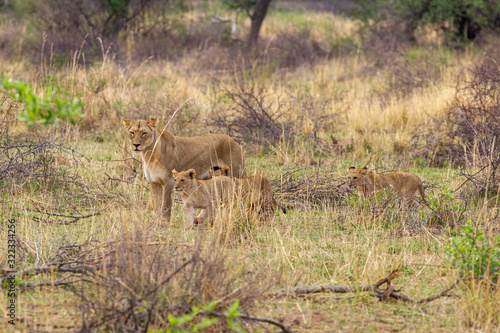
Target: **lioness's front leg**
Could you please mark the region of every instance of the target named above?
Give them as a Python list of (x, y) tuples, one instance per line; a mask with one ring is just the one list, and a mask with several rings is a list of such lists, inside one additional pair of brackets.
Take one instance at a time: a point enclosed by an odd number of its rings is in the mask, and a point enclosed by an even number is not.
[(158, 217), (162, 216), (161, 215), (162, 200), (163, 194), (163, 188), (161, 184), (150, 182), (153, 200), (153, 204), (154, 210)]
[(171, 182), (167, 182), (167, 183), (163, 185), (162, 197), (161, 208), (161, 216), (169, 222), (170, 222), (171, 217), (172, 203), (173, 185)]

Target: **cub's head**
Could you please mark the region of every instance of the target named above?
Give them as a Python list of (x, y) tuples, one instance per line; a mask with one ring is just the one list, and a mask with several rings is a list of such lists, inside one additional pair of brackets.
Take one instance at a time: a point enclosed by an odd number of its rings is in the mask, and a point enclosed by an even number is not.
[(226, 166), (226, 167), (213, 166), (210, 170), (210, 175), (212, 178), (218, 176), (230, 176), (230, 167)]
[(186, 171), (177, 172), (176, 170), (173, 170), (173, 174), (175, 182), (174, 185), (175, 190), (180, 192), (191, 189), (192, 188), (196, 185), (194, 181), (196, 177), (196, 172), (194, 169), (190, 169)]
[(350, 187), (365, 186), (369, 184), (369, 177), (367, 176), (370, 171), (368, 168), (360, 168), (356, 169), (354, 166), (350, 166), (348, 170), (349, 174), (348, 179), (348, 183)]
[(137, 120), (133, 122), (123, 119), (123, 124), (128, 133), (129, 138), (132, 146), (132, 150), (136, 152), (140, 152), (153, 145), (155, 138), (154, 132), (156, 131), (157, 118), (154, 117), (150, 120)]

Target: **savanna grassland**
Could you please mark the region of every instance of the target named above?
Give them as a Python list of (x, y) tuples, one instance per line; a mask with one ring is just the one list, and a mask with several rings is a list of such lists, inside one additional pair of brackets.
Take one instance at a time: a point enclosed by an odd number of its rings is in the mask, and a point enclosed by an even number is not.
[[(162, 13), (149, 12), (139, 29), (155, 24), (155, 13), (168, 20), (169, 34), (120, 33), (114, 41), (76, 35), (65, 39), (4, 9), (0, 15), (0, 77), (24, 81), (39, 96), (47, 95), (49, 86), (62, 98), (79, 98), (84, 116), (75, 126), (62, 119), (56, 125), (27, 127), (18, 117), (26, 105), (1, 94), (1, 214), (0, 265), (4, 290), (0, 295), (1, 331), (44, 332), (102, 331), (133, 332), (191, 331), (194, 324), (210, 326), (201, 331), (280, 331), (277, 325), (247, 318), (251, 316), (276, 320), (294, 332), (418, 331), (423, 332), (499, 332), (500, 304), (493, 267), (478, 275), (463, 257), (452, 254), (452, 239), (459, 236), (468, 220), (473, 230), (483, 230), (484, 240), (458, 246), (481, 250), (482, 244), (497, 244), (485, 252), (495, 258), (497, 252), (499, 167), (496, 139), (499, 102), (498, 95), (500, 38), (490, 33), (473, 42), (446, 42), (446, 36), (429, 29), (420, 29), (415, 40), (403, 39), (392, 26), (373, 26), (367, 31), (358, 20), (340, 13), (279, 1), (271, 8), (263, 24), (258, 46), (249, 50), (244, 44), (250, 21), (217, 1), (193, 2), (188, 8), (178, 7)], [(178, 194), (170, 225), (155, 218), (149, 186), (142, 173), (140, 158), (131, 151), (121, 119), (145, 119), (158, 115), (161, 127), (181, 137), (224, 132), (234, 137), (244, 150), (248, 174), (262, 173), (272, 180), (275, 197), (289, 209), (285, 215), (278, 210), (265, 222), (236, 205), (219, 211), (214, 226), (202, 225), (187, 230)], [(379, 172), (412, 171), (422, 178), (429, 204), (411, 209), (396, 197), (360, 198), (347, 184), (347, 168), (367, 166)], [(343, 293), (322, 292), (306, 295), (279, 294), (283, 288), (306, 286), (360, 286), (375, 283), (397, 269), (400, 274), (390, 282), (396, 292), (410, 297), (410, 302), (371, 291)], [(8, 246), (15, 243), (16, 326), (8, 324)], [(210, 20), (216, 13), (225, 19), (236, 18), (240, 34), (233, 39)], [(15, 219), (15, 242), (8, 243), (8, 220)], [(195, 306), (203, 309), (189, 319)], [(217, 318), (208, 325), (202, 318)], [(437, 295), (435, 300), (416, 302)]]

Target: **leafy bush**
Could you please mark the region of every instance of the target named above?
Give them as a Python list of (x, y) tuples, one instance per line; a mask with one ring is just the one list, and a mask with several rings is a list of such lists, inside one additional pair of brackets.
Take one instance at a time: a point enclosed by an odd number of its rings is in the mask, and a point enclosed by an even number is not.
[(500, 270), (500, 235), (490, 239), (485, 235), (482, 227), (475, 227), (469, 222), (461, 228), (462, 230), (459, 237), (452, 238), (451, 243), (446, 246), (446, 252), (451, 260), (453, 266), (460, 270), (462, 274), (477, 277), (489, 277), (493, 282), (498, 281)]
[[(215, 324), (219, 320), (216, 318), (209, 318), (212, 312), (217, 306), (217, 302), (213, 302), (202, 306), (202, 309), (193, 305), (191, 313), (182, 315), (178, 317), (168, 314), (168, 320), (172, 327), (165, 330), (149, 330), (148, 333), (177, 333), (198, 332), (202, 332), (207, 330)], [(236, 319), (240, 317), (240, 306), (239, 301), (234, 301), (223, 314), (226, 319), (228, 328), (232, 331), (240, 333), (248, 332), (239, 325), (239, 323), (234, 321)], [(194, 323), (195, 317), (199, 315), (203, 316), (203, 317), (200, 323)]]
[(450, 32), (459, 37), (471, 40), (477, 37), (481, 30), (491, 29), (499, 26), (500, 8), (500, 2), (496, 1), (482, 0), (459, 0), (455, 1), (439, 0), (404, 0), (400, 1), (384, 0), (355, 0), (358, 7), (354, 13), (365, 22), (373, 22), (377, 23), (383, 21), (396, 20), (404, 24), (408, 32), (413, 34), (419, 26), (431, 24), (438, 27), (446, 32)]
[(25, 121), (26, 125), (30, 128), (36, 124), (54, 125), (60, 120), (66, 120), (75, 125), (79, 119), (83, 117), (82, 111), (83, 107), (83, 103), (77, 98), (68, 99), (57, 97), (55, 88), (48, 87), (43, 97), (34, 94), (30, 85), (18, 80), (4, 79), (0, 81), (0, 92), (4, 91), (7, 95), (20, 102), (25, 104), (24, 108), (18, 116), (18, 119)]

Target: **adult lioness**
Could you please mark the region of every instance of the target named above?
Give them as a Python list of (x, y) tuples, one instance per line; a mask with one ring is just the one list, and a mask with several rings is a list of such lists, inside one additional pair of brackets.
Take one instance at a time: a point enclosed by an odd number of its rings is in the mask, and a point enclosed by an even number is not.
[(214, 166), (210, 172), (213, 177), (222, 176), (229, 176), (235, 183), (238, 194), (242, 196), (244, 200), (248, 202), (250, 208), (266, 215), (269, 215), (273, 213), (273, 206), (278, 206), (286, 215), (286, 208), (277, 202), (272, 191), (272, 185), (269, 179), (262, 175), (256, 175), (240, 178), (231, 177), (229, 167)]
[(416, 199), (415, 193), (418, 191), (425, 204), (425, 194), (422, 182), (418, 176), (410, 172), (403, 172), (388, 174), (378, 174), (371, 171), (367, 168), (357, 169), (352, 166), (349, 169), (349, 186), (357, 189), (359, 193), (365, 196), (371, 195), (376, 192), (386, 188), (389, 189), (403, 197), (405, 201), (415, 201)]
[(194, 169), (199, 179), (210, 178), (209, 171), (213, 165), (230, 166), (231, 175), (235, 177), (245, 177), (244, 158), (240, 146), (229, 136), (221, 134), (210, 134), (194, 137), (177, 137), (164, 130), (156, 129), (157, 120), (155, 116), (151, 120), (137, 120), (133, 122), (124, 119), (123, 123), (128, 133), (133, 151), (140, 153), (142, 158), (144, 173), (151, 186), (154, 208), (158, 215), (170, 222), (171, 215), (173, 182), (172, 169), (181, 170)]
[[(213, 225), (214, 211), (220, 204), (224, 202), (228, 203), (231, 198), (231, 194), (234, 188), (234, 184), (231, 178), (224, 176), (215, 177), (207, 180), (200, 180), (196, 179), (196, 172), (193, 168), (186, 171), (178, 172), (174, 168), (173, 173), (175, 181), (175, 190), (181, 193), (186, 215), (186, 220), (188, 227), (192, 227), (194, 223), (199, 224), (203, 223), (208, 216), (211, 224)], [(198, 217), (194, 217), (196, 208), (203, 209)]]

